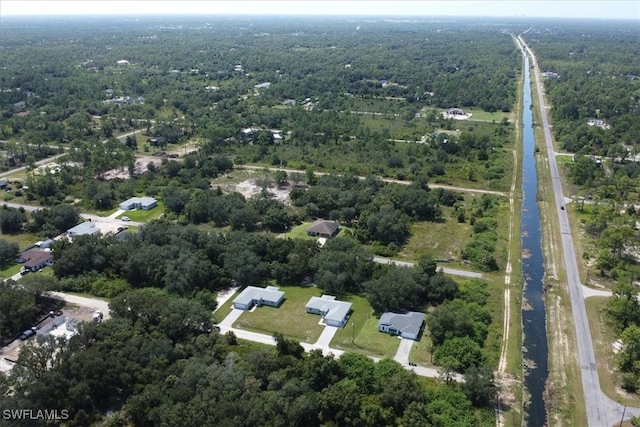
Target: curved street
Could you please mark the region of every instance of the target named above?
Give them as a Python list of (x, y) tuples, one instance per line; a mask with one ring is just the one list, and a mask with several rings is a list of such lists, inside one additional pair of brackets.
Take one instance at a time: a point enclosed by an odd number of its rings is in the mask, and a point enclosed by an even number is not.
[(592, 339), (584, 301), (583, 287), (580, 281), (577, 261), (567, 211), (563, 209), (564, 199), (561, 177), (558, 170), (552, 136), (544, 100), (543, 87), (539, 68), (534, 54), (524, 41), (522, 36), (518, 36), (518, 40), (527, 52), (531, 60), (538, 98), (539, 107), (553, 188), (556, 211), (559, 221), (562, 245), (562, 249), (576, 335), (576, 339), (588, 424), (593, 427), (603, 427), (616, 425), (620, 422), (624, 411), (624, 417), (640, 416), (640, 408), (627, 407), (626, 410), (619, 404), (605, 395), (601, 390)]

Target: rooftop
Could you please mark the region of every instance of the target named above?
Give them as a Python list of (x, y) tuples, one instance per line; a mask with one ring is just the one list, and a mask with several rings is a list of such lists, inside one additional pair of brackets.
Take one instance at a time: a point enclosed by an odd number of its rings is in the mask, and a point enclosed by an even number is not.
[(414, 335), (418, 335), (424, 321), (425, 313), (413, 312), (400, 313), (384, 312), (380, 318), (378, 325), (387, 325), (400, 332)]
[(233, 302), (245, 305), (249, 304), (253, 301), (258, 300), (263, 300), (277, 302), (284, 296), (284, 292), (280, 291), (278, 287), (270, 286), (263, 288), (252, 286), (247, 286), (234, 300)]
[(352, 304), (347, 302), (336, 300), (334, 296), (328, 295), (324, 295), (321, 297), (312, 297), (306, 305), (305, 307), (315, 309), (321, 311), (324, 315), (325, 320), (338, 322), (342, 322), (349, 313), (351, 309)]

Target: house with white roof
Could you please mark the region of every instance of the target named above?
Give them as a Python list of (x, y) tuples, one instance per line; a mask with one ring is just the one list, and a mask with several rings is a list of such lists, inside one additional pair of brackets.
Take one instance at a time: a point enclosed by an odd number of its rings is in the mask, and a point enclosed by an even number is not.
[(351, 303), (340, 301), (335, 299), (335, 296), (327, 295), (323, 295), (320, 297), (312, 297), (305, 306), (307, 313), (316, 314), (321, 315), (327, 326), (344, 327), (348, 319), (351, 312)]
[(89, 235), (93, 236), (99, 234), (100, 230), (94, 223), (90, 221), (86, 221), (75, 226), (67, 230), (68, 237), (72, 238), (77, 237), (83, 235)]
[(138, 209), (149, 210), (157, 206), (157, 199), (150, 197), (133, 197), (119, 204), (119, 208), (123, 210), (129, 210)]
[(277, 307), (281, 304), (284, 299), (284, 292), (280, 291), (278, 287), (270, 286), (263, 288), (251, 286), (248, 286), (234, 299), (233, 304), (234, 308), (242, 310), (250, 310), (254, 305), (259, 307), (265, 305)]

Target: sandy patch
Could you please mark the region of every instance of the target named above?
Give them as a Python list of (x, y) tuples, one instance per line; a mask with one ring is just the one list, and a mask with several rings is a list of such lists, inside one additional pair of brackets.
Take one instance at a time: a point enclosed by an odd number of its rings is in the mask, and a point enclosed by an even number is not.
[[(256, 184), (257, 178), (251, 178), (236, 185), (234, 190), (242, 194), (247, 199), (261, 194), (262, 188)], [(279, 187), (275, 185), (271, 185), (266, 188), (269, 197), (280, 201), (285, 204), (290, 204), (289, 192), (290, 190), (290, 186), (288, 183)]]

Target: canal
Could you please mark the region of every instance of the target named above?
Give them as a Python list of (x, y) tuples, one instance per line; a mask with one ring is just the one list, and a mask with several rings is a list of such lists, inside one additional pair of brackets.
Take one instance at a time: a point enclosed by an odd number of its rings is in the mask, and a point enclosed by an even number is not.
[(535, 142), (533, 124), (533, 113), (531, 99), (531, 86), (529, 64), (529, 59), (525, 54), (522, 120), (523, 154), (523, 196), (521, 234), (522, 238), (522, 272), (525, 281), (523, 291), (522, 311), (523, 337), (524, 384), (528, 394), (528, 400), (524, 402), (528, 417), (526, 425), (533, 427), (544, 426), (547, 418), (545, 409), (544, 392), (548, 374), (548, 349), (546, 329), (546, 313), (544, 301), (544, 262), (542, 253), (541, 225), (537, 200), (537, 176), (535, 156)]

